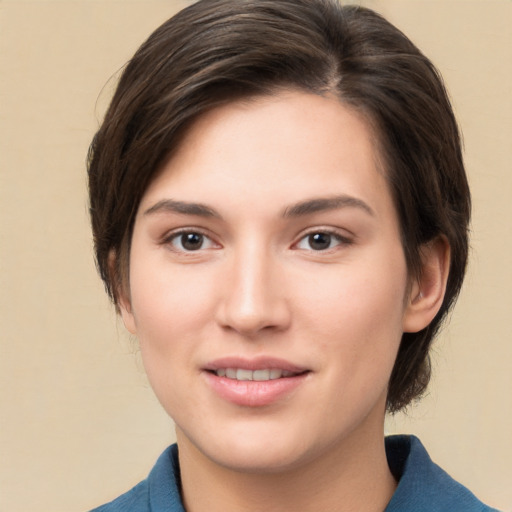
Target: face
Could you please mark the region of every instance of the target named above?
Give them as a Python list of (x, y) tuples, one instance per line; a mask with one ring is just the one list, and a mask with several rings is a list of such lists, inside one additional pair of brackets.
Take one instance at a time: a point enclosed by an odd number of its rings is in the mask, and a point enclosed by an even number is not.
[(130, 258), (130, 297), (123, 300), (122, 311), (126, 327), (138, 336), (145, 368), (154, 391), (177, 426), (178, 441), (217, 464), (239, 470), (272, 471), (291, 468), (345, 447), (382, 437), (387, 385), (407, 318), (408, 275), (400, 239), (398, 221), (383, 170), (379, 168), (372, 132), (363, 119), (334, 98), (289, 91), (275, 96), (233, 103), (207, 113), (193, 126), (174, 155), (149, 186), (141, 202), (135, 222)]

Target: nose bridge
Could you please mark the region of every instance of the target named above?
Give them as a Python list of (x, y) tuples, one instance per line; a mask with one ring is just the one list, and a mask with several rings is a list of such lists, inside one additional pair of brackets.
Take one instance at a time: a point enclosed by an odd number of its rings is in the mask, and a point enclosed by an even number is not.
[(223, 300), (220, 306), (220, 321), (224, 326), (244, 334), (252, 335), (263, 329), (273, 328), (282, 330), (289, 322), (289, 313), (280, 277), (280, 272), (278, 259), (268, 245), (264, 244), (254, 238), (238, 245), (233, 252), (226, 277), (227, 281)]

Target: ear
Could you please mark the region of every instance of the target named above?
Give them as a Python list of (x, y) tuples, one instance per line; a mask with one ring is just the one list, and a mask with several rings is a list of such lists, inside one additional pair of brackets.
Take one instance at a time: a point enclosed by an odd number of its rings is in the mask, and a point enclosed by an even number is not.
[(112, 283), (115, 288), (116, 305), (126, 328), (131, 334), (136, 334), (136, 327), (135, 318), (132, 311), (131, 301), (129, 291), (127, 286), (123, 284), (119, 275), (120, 274), (116, 269), (116, 254), (114, 250), (111, 250), (108, 257), (108, 261), (110, 277)]
[(123, 294), (119, 294), (118, 302), (119, 306), (119, 310), (124, 324), (126, 329), (132, 334), (136, 335), (136, 324), (134, 315), (132, 309), (131, 305), (130, 298), (125, 296), (124, 292)]
[(403, 320), (403, 332), (417, 332), (428, 326), (440, 309), (444, 299), (450, 264), (450, 246), (445, 236), (440, 236), (421, 247), (421, 255), (422, 265), (419, 277), (414, 279), (411, 285)]

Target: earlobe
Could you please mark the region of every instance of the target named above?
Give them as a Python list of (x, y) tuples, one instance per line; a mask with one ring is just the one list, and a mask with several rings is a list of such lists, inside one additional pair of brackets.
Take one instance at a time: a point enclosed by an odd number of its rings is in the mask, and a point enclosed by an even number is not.
[(135, 320), (132, 309), (130, 301), (123, 295), (119, 295), (119, 310), (122, 318), (126, 329), (132, 334), (136, 335), (136, 327)]
[(108, 260), (109, 266), (110, 278), (115, 288), (115, 293), (117, 309), (121, 316), (126, 329), (132, 334), (136, 334), (136, 330), (135, 319), (132, 310), (131, 301), (129, 295), (126, 290), (126, 287), (120, 282), (119, 273), (115, 271), (116, 261), (116, 255), (114, 251), (110, 251)]
[(445, 236), (440, 236), (421, 247), (422, 263), (420, 276), (412, 283), (405, 312), (404, 311), (403, 332), (417, 332), (428, 326), (440, 309), (444, 299), (450, 264), (450, 246)]

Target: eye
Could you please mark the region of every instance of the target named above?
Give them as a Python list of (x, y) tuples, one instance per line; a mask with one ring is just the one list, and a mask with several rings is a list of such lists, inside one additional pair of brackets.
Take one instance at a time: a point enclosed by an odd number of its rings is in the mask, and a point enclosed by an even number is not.
[(210, 238), (200, 232), (192, 231), (181, 231), (183, 232), (176, 233), (170, 236), (167, 240), (174, 250), (181, 252), (190, 252), (214, 248), (216, 245)]
[(324, 231), (319, 231), (310, 233), (302, 238), (296, 245), (297, 249), (317, 251), (324, 251), (335, 247), (342, 244), (349, 244), (350, 240), (337, 234)]

